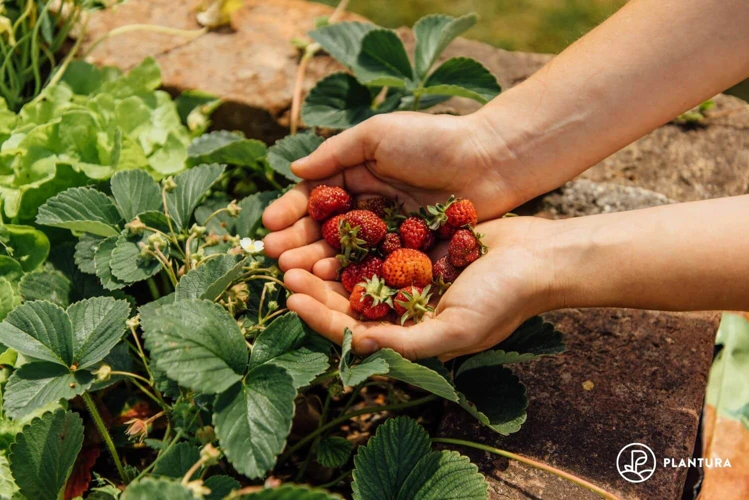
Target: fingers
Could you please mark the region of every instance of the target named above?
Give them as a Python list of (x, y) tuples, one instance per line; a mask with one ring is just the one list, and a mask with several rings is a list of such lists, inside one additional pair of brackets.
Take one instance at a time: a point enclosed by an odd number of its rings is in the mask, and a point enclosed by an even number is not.
[(264, 246), (266, 254), (272, 258), (278, 258), (285, 252), (289, 250), (305, 246), (315, 242), (321, 239), (321, 225), (309, 217), (304, 217), (293, 224), (292, 226), (277, 232), (268, 234), (264, 239)]
[(446, 352), (457, 350), (461, 348), (466, 339), (457, 333), (454, 325), (446, 323), (435, 317), (410, 326), (403, 326), (391, 324), (379, 324), (359, 333), (358, 340), (356, 334), (354, 338), (361, 345), (375, 346), (373, 350), (385, 348), (390, 348), (398, 352), (405, 357), (412, 360), (438, 356)]
[[(278, 262), (279, 267), (285, 272), (296, 268), (305, 270), (311, 272), (318, 261), (327, 259), (337, 254), (332, 248), (324, 241), (320, 240), (311, 244), (286, 251), (279, 257)], [(327, 280), (331, 280), (335, 279), (336, 275), (331, 278), (320, 276), (320, 277)]]
[(338, 272), (340, 268), (340, 261), (336, 258), (325, 258), (327, 259), (318, 260), (314, 265), (312, 269), (312, 273), (323, 280), (330, 281), (335, 280), (338, 276)]
[(326, 282), (306, 271), (298, 269), (294, 269), (285, 274), (284, 279), (284, 283), (292, 292), (304, 294), (308, 295), (330, 309), (345, 313), (349, 312), (349, 305), (348, 294), (340, 283), (334, 282)]
[(364, 327), (362, 323), (359, 322), (352, 317), (343, 312), (329, 308), (322, 303), (311, 296), (301, 293), (296, 293), (287, 298), (287, 306), (291, 311), (296, 312), (303, 321), (314, 330), (328, 339), (340, 345), (342, 341), (344, 330), (348, 328), (355, 332), (361, 331)]
[(291, 167), (293, 173), (302, 178), (310, 180), (324, 179), (350, 167), (356, 166), (374, 158), (374, 154), (381, 136), (382, 117), (374, 117), (327, 140), (312, 154), (293, 163)]
[(306, 215), (307, 205), (310, 188), (307, 183), (300, 183), (269, 205), (264, 211), (262, 220), (265, 227), (272, 231), (279, 231), (290, 226)]

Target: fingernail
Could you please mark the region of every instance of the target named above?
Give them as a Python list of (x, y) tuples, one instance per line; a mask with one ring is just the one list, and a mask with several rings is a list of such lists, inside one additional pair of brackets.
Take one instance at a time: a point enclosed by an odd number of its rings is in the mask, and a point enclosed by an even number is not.
[(369, 339), (364, 339), (359, 343), (357, 351), (359, 351), (359, 355), (368, 355), (378, 350), (378, 345), (376, 341), (372, 339), (368, 338)]
[(304, 166), (308, 161), (310, 156), (306, 156), (304, 157), (296, 160), (291, 164), (291, 168), (292, 172), (295, 172), (300, 167), (304, 167)]

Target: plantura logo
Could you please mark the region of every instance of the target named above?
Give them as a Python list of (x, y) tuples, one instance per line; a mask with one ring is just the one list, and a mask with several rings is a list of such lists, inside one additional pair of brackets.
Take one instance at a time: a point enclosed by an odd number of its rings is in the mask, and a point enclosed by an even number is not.
[(620, 450), (617, 456), (617, 469), (622, 478), (631, 483), (640, 483), (649, 479), (655, 471), (657, 463), (655, 455), (651, 448), (641, 443), (631, 443)]

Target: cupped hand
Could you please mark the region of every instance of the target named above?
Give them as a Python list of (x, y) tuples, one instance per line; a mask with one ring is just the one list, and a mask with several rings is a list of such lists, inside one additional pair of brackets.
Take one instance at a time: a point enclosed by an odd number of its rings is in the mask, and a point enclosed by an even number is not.
[(285, 284), (294, 294), (287, 299), (287, 306), (315, 330), (332, 341), (340, 344), (346, 327), (352, 330), (354, 350), (361, 355), (366, 355), (380, 348), (391, 348), (412, 360), (436, 356), (444, 360), (488, 349), (507, 337), (525, 320), (534, 315), (554, 307), (550, 300), (551, 271), (541, 243), (544, 231), (552, 222), (534, 218), (518, 217), (502, 219), (478, 225), (477, 230), (485, 235), (483, 241), (489, 248), (487, 254), (468, 266), (435, 305), (435, 312), (418, 324), (408, 323), (404, 326), (382, 322), (366, 322), (357, 320), (349, 305), (348, 295), (341, 284), (335, 281), (336, 271), (332, 266), (317, 276), (304, 269), (292, 269), (285, 274)]
[(480, 221), (496, 218), (514, 208), (518, 200), (501, 173), (520, 168), (510, 156), (489, 154), (489, 144), (493, 151), (502, 151), (497, 138), (477, 115), (463, 117), (406, 112), (375, 116), (357, 126), (327, 140), (311, 155), (294, 163), (291, 171), (305, 180), (269, 206), (263, 216), (263, 224), (273, 232), (265, 238), (265, 247), (268, 255), (278, 259), (283, 271), (298, 268), (313, 272), (316, 262), (332, 257), (336, 253), (322, 241), (319, 224), (306, 216), (308, 194), (318, 184), (338, 185), (355, 195), (382, 195), (402, 202), (406, 211), (416, 210), (420, 207), (445, 201), (452, 195), (470, 199), (476, 207)]

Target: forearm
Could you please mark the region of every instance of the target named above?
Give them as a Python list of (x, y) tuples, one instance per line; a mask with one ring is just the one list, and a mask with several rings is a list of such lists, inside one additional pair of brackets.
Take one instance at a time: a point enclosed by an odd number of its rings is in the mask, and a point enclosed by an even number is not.
[(664, 310), (749, 310), (749, 213), (749, 195), (739, 197), (673, 205), (629, 212), (555, 221), (549, 224), (544, 237), (552, 294), (555, 308), (612, 306)]
[(501, 144), (496, 156), (501, 159), (511, 153), (526, 167), (518, 170), (506, 180), (519, 193), (519, 203), (555, 188), (616, 151), (681, 113), (749, 76), (749, 2), (741, 0), (633, 0), (600, 26), (571, 46), (525, 82), (502, 94), (473, 117), (484, 129), (487, 143)]

